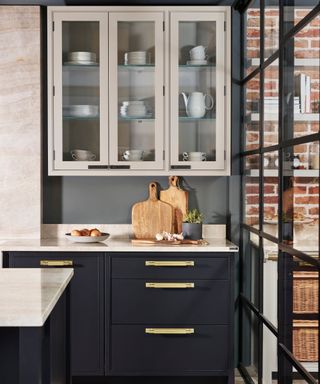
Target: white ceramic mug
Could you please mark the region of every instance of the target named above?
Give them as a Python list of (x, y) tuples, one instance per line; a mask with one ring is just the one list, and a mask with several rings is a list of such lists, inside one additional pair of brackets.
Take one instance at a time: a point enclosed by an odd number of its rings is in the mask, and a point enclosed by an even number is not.
[(207, 47), (201, 46), (197, 46), (193, 48), (189, 51), (189, 52), (191, 60), (205, 60), (207, 55), (206, 56), (206, 51)]
[(85, 150), (75, 149), (70, 152), (73, 159), (73, 160), (80, 161), (92, 161), (96, 159), (96, 155), (90, 151)]
[(206, 153), (202, 152), (183, 152), (183, 161), (206, 161)]
[(140, 150), (126, 150), (123, 154), (122, 156), (123, 160), (128, 161), (139, 161), (143, 160), (143, 157), (144, 151)]

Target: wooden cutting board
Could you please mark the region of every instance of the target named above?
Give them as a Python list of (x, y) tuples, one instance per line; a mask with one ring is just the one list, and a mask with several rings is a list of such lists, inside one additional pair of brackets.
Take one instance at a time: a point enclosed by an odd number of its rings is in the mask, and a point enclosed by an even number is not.
[(163, 245), (167, 246), (188, 245), (206, 245), (210, 244), (207, 241), (203, 240), (191, 240), (187, 239), (181, 240), (172, 241), (164, 240), (157, 241), (157, 240), (134, 239), (131, 240), (131, 241), (133, 245)]
[(168, 203), (174, 207), (174, 221), (173, 225), (174, 229), (174, 233), (182, 233), (182, 224), (183, 218), (186, 214), (188, 209), (188, 192), (183, 190), (179, 188), (179, 176), (169, 176), (169, 188), (160, 192), (160, 200), (164, 202)]
[(133, 231), (136, 239), (155, 239), (155, 235), (164, 231), (172, 233), (173, 227), (173, 215), (174, 211), (171, 205), (159, 200), (157, 196), (157, 184), (153, 182), (149, 184), (149, 199), (145, 201), (136, 203), (132, 208), (132, 221)]

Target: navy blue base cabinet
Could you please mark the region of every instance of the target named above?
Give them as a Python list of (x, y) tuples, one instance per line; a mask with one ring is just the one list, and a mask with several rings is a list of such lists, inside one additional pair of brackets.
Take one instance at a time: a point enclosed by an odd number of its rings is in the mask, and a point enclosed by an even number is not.
[(20, 252), (10, 252), (8, 265), (12, 268), (23, 268), (58, 267), (60, 263), (62, 267), (71, 262), (74, 269), (74, 276), (70, 284), (70, 310), (71, 332), (71, 369), (72, 375), (83, 376), (105, 375), (105, 357), (104, 352), (105, 336), (104, 332), (105, 326), (104, 303), (104, 254), (100, 253), (87, 253), (39, 252), (30, 252), (26, 253)]
[(184, 253), (180, 252), (164, 253), (157, 252), (111, 253), (29, 253), (13, 252), (8, 255), (8, 267), (39, 267), (41, 260), (72, 260), (76, 272), (71, 285), (71, 317), (72, 371), (74, 382), (87, 383), (85, 376), (91, 376), (90, 382), (103, 382), (103, 376), (109, 376), (109, 382), (125, 383), (128, 378), (142, 378), (152, 377), (157, 379), (151, 382), (161, 383), (161, 377), (168, 383), (194, 383), (234, 383), (233, 339), (234, 331), (234, 255), (230, 253)]

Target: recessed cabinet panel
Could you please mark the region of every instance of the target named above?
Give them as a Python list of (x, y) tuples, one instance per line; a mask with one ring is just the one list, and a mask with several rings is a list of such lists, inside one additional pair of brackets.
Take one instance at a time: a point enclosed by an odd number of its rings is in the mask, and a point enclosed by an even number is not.
[(172, 164), (187, 164), (193, 169), (224, 169), (224, 164), (224, 87), (225, 83), (224, 74), (224, 49), (223, 45), (224, 25), (224, 19), (215, 14), (209, 14), (171, 13), (171, 102), (173, 109), (171, 116), (172, 142)]
[(110, 148), (110, 163), (115, 166), (120, 165), (124, 167), (134, 169), (163, 168), (163, 141), (164, 137), (163, 120), (163, 97), (162, 90), (164, 82), (163, 65), (163, 32), (162, 27), (163, 13), (110, 13), (110, 35), (115, 37), (110, 43), (109, 57), (110, 61), (110, 83), (113, 93), (110, 102), (110, 136), (112, 144)]

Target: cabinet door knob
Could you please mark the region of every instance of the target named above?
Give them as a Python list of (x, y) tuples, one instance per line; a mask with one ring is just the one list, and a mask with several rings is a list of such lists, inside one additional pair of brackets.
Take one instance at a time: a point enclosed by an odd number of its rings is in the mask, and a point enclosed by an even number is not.
[(145, 266), (160, 267), (194, 267), (195, 263), (194, 261), (145, 261)]
[(181, 335), (194, 334), (194, 328), (146, 328), (145, 331), (146, 334), (161, 335)]
[(146, 288), (165, 289), (185, 289), (194, 288), (196, 284), (192, 283), (185, 283), (181, 282), (177, 283), (177, 282), (172, 283), (146, 282), (145, 285)]
[(58, 267), (73, 266), (73, 261), (71, 260), (40, 260), (40, 266), (54, 267)]

